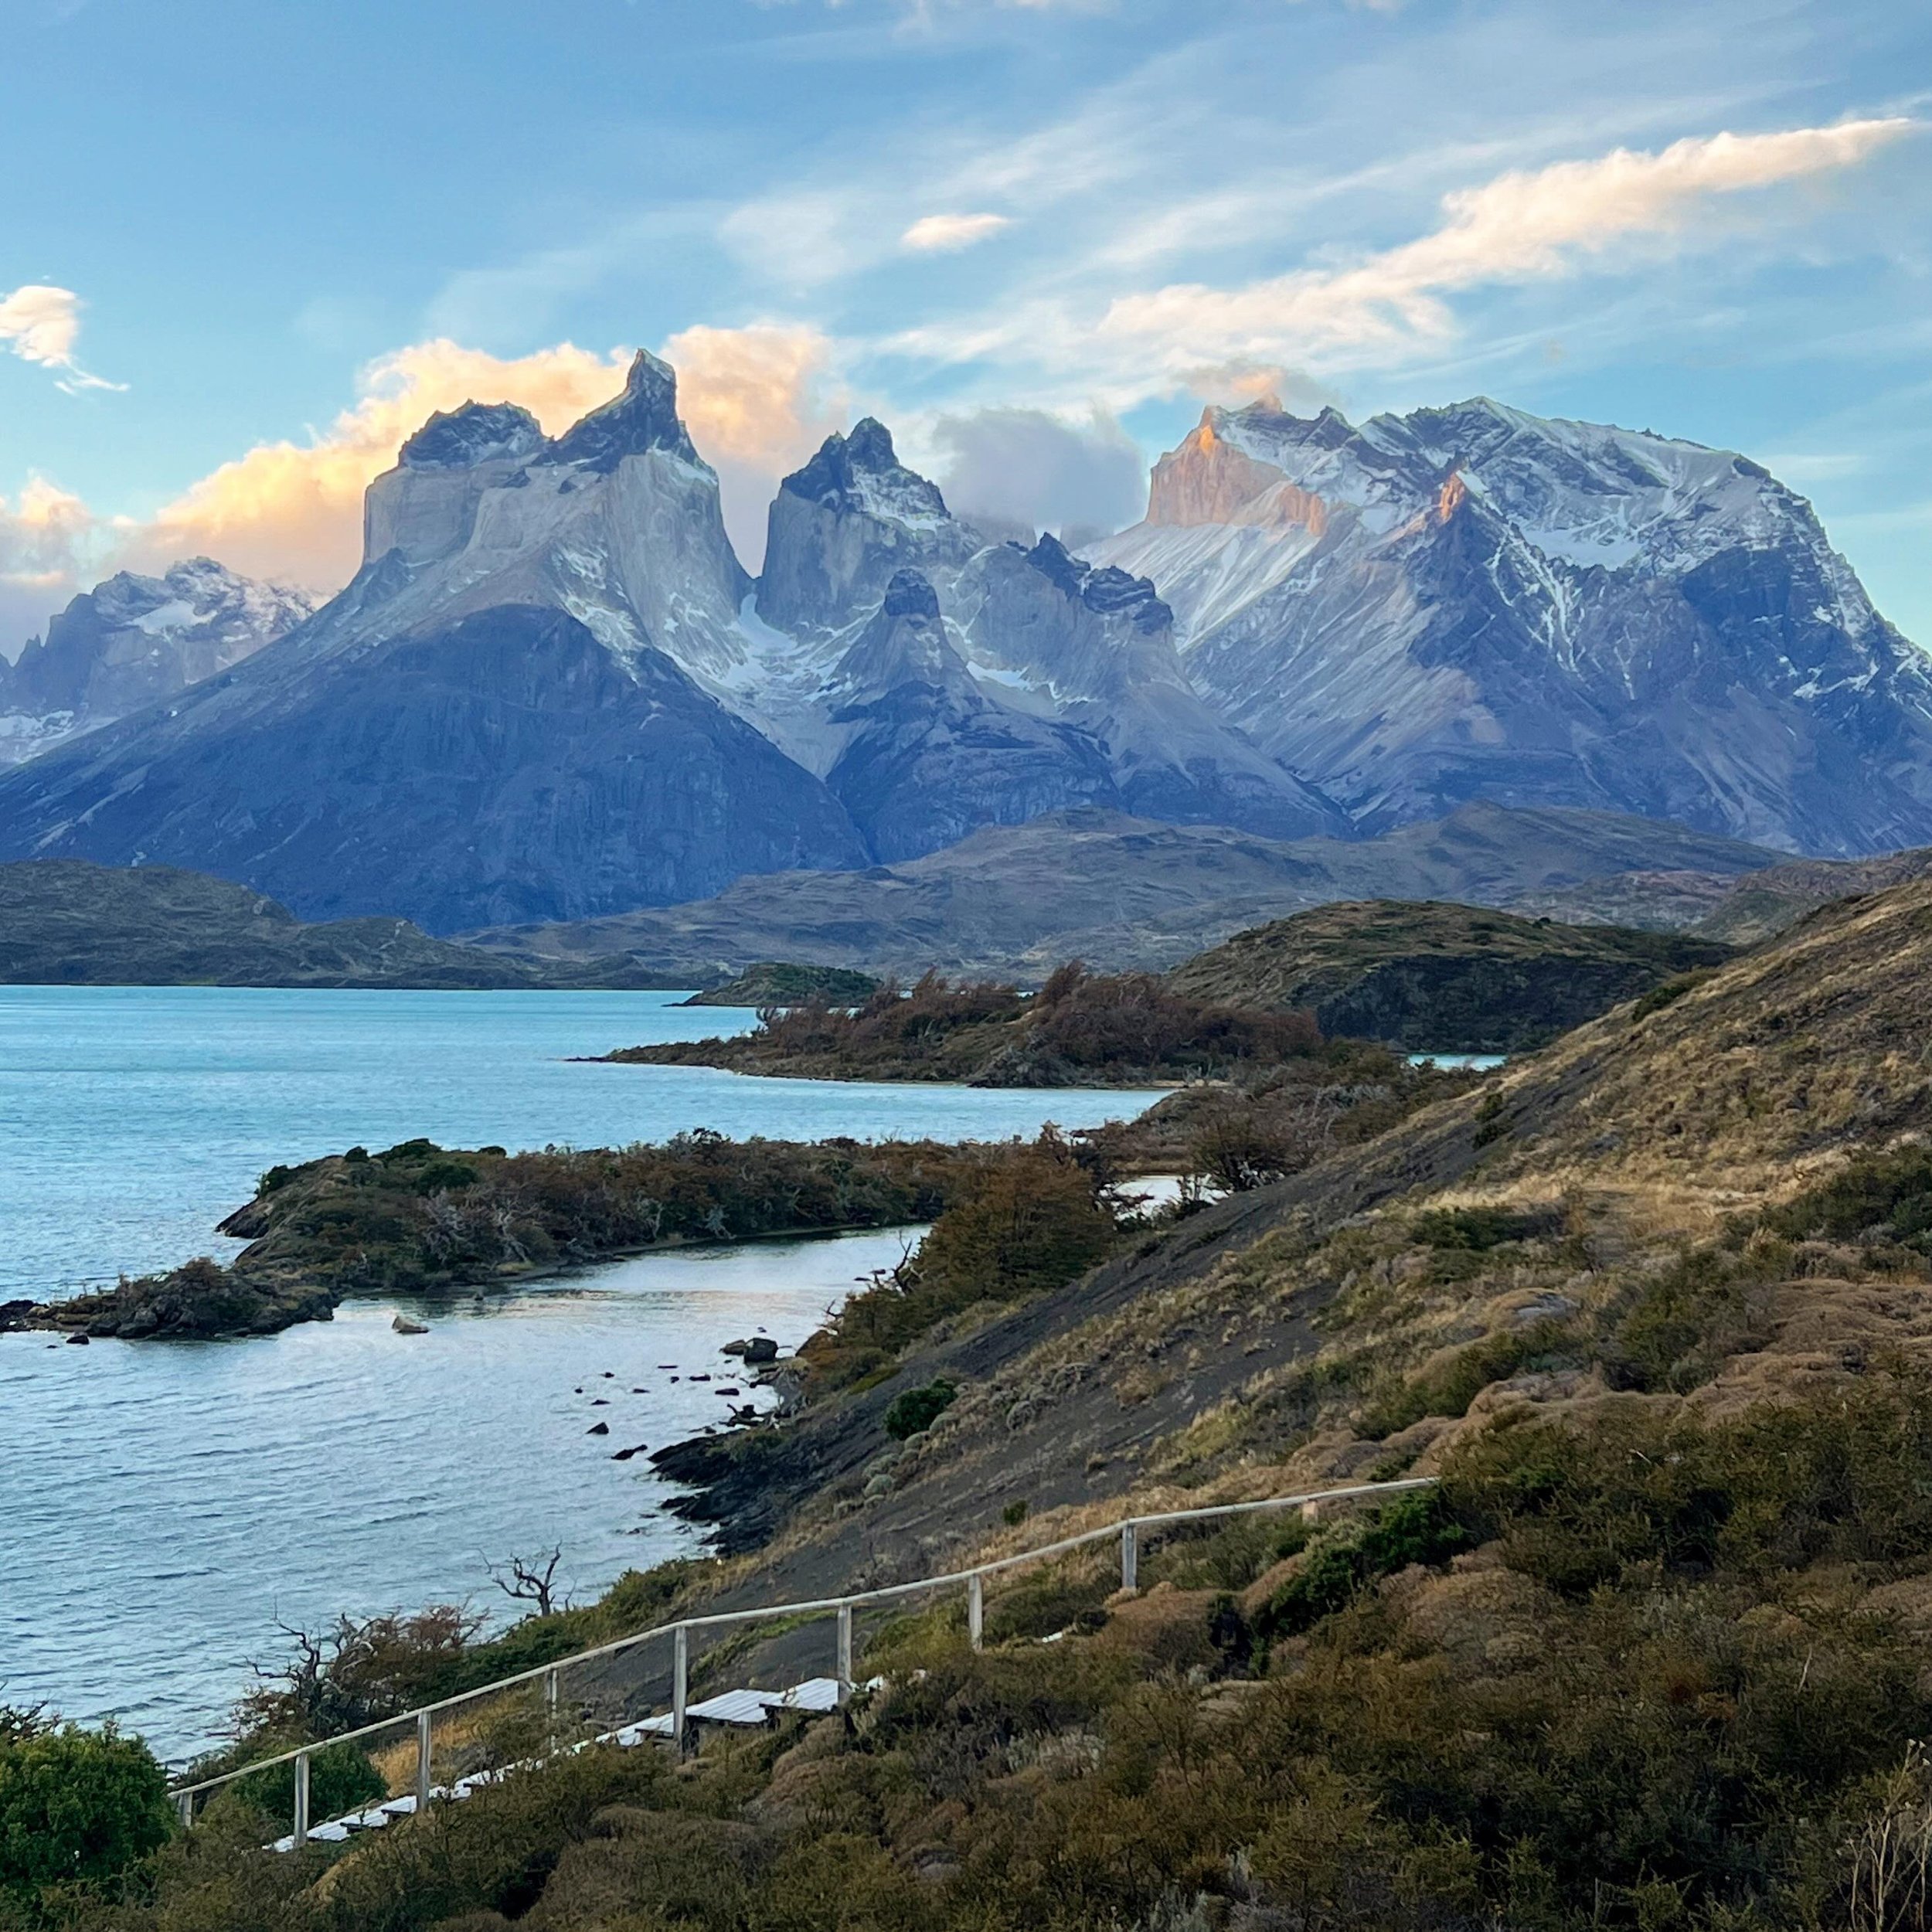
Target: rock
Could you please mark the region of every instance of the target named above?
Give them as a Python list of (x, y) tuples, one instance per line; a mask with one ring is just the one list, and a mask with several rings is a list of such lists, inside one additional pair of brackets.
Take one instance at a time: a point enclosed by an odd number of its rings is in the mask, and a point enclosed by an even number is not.
[(750, 1345), (744, 1340), (736, 1339), (723, 1345), (720, 1352), (726, 1355), (743, 1356), (747, 1355)]
[(641, 1443), (634, 1446), (621, 1450), (614, 1453), (611, 1459), (619, 1461), (628, 1461), (648, 1449), (648, 1444)]
[(776, 1342), (767, 1337), (760, 1336), (749, 1340), (743, 1345), (743, 1355), (747, 1365), (758, 1366), (774, 1362), (777, 1359), (778, 1349)]
[(735, 1397), (741, 1394), (741, 1390), (736, 1386), (720, 1386), (713, 1391), (723, 1397)]
[(394, 1332), (405, 1335), (426, 1335), (430, 1332), (427, 1325), (399, 1313), (393, 1320), (392, 1327)]
[(66, 1340), (70, 1345), (88, 1345), (90, 1338), (86, 1332), (76, 1332), (67, 1336)]
[(599, 1437), (607, 1436), (611, 1431), (607, 1422), (600, 1421), (590, 1427), (586, 1432), (587, 1435)]

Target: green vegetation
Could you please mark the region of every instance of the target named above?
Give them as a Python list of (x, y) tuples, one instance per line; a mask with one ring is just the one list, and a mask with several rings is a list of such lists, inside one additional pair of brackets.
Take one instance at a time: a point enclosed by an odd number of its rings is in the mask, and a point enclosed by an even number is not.
[(953, 1383), (943, 1378), (899, 1395), (887, 1408), (882, 1423), (886, 1434), (901, 1442), (927, 1429), (954, 1401), (958, 1391)]
[(1768, 1209), (1763, 1218), (1767, 1228), (1790, 1238), (1888, 1241), (1932, 1257), (1932, 1148), (1920, 1143), (1888, 1154), (1856, 1158), (1835, 1175), (1785, 1205)]
[(1058, 968), (1034, 996), (1005, 983), (953, 984), (929, 973), (908, 991), (889, 980), (854, 1012), (820, 1002), (763, 1015), (757, 1030), (737, 1038), (625, 1048), (607, 1056), (626, 1063), (716, 1065), (741, 1072), (794, 1077), (947, 1081), (995, 1086), (1131, 1085), (1185, 1079), (1308, 1056), (1320, 1048), (1320, 1034), (1306, 1015), (1246, 1012), (1179, 995), (1152, 975), (1096, 975), (1077, 962)]
[(1693, 969), (1711, 969), (1731, 957), (1732, 948), (1716, 940), (1600, 926), (1577, 926), (1459, 904), (1381, 900), (1327, 905), (1240, 934), (1174, 970), (1168, 984), (1187, 996), (1253, 1009), (1310, 1011), (1325, 1033), (1372, 1039), (1412, 1050), (1509, 1053), (1530, 1049), (1636, 995), (1662, 1005), (1696, 982)]
[(659, 1145), (507, 1155), (499, 1148), (454, 1152), (416, 1138), (372, 1156), (364, 1149), (264, 1174), (257, 1199), (222, 1226), (251, 1243), (227, 1269), (203, 1258), (162, 1276), (124, 1282), (114, 1292), (53, 1304), (39, 1312), (43, 1325), (128, 1337), (267, 1332), (327, 1315), (335, 1303), (351, 1293), (433, 1292), (565, 1267), (662, 1243), (900, 1224), (930, 1219), (944, 1202), (951, 1179), (977, 1158), (975, 1151), (931, 1142), (736, 1142), (701, 1128)]
[(1063, 1287), (1113, 1250), (1121, 1232), (1103, 1192), (1100, 1175), (1072, 1145), (1049, 1128), (1034, 1142), (975, 1149), (952, 1178), (947, 1203), (915, 1253), (850, 1297), (828, 1327), (808, 1339), (798, 1352), (808, 1369), (808, 1395), (847, 1385), (890, 1368), (902, 1352), (940, 1322), (984, 1304), (1013, 1304)]
[(97, 1733), (60, 1724), (38, 1712), (0, 1708), (0, 1923), (59, 1923), (69, 1910), (154, 1853), (171, 1834), (172, 1818), (163, 1770), (138, 1739), (121, 1736), (111, 1726)]
[(691, 1006), (788, 1007), (815, 1004), (831, 1007), (862, 1005), (879, 990), (880, 981), (870, 975), (840, 967), (768, 961), (753, 964), (727, 983), (693, 995), (682, 1004)]
[(1150, 1550), (1139, 1599), (1106, 1599), (1104, 1579), (1076, 1565), (1025, 1574), (988, 1601), (988, 1650), (968, 1651), (954, 1610), (902, 1621), (875, 1652), (893, 1681), (852, 1715), (713, 1744), (685, 1770), (649, 1752), (589, 1751), (522, 1774), (422, 1825), (281, 1859), (253, 1851), (267, 1821), (202, 1826), (192, 1844), (122, 1859), (125, 1890), (73, 1897), (60, 1921), (77, 1932), (607, 1932), (651, 1927), (758, 1932), (1248, 1923), (1371, 1928), (1777, 1928), (1917, 1927), (1919, 1858), (1932, 1837), (1932, 1782), (1920, 1748), (1932, 1706), (1911, 1617), (1932, 1587), (1932, 1386), (1903, 1370), (1835, 1396), (1710, 1420), (1626, 1406), (1586, 1429), (1530, 1417), (1485, 1431), (1450, 1461), (1441, 1489), (1318, 1529), (1245, 1521)]

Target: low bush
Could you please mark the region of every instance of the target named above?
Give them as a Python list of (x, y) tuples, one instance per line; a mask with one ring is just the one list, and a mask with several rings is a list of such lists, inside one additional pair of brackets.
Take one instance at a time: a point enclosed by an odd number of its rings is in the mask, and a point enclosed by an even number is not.
[(883, 1425), (887, 1434), (901, 1442), (926, 1430), (953, 1403), (957, 1393), (954, 1384), (943, 1377), (917, 1389), (906, 1391), (894, 1399), (886, 1410)]
[(39, 1713), (0, 1709), (0, 1913), (9, 1910), (27, 1923), (53, 1922), (58, 1896), (73, 1888), (99, 1888), (124, 1876), (169, 1838), (173, 1823), (165, 1770), (138, 1739), (121, 1736), (111, 1724), (97, 1732), (55, 1722)]

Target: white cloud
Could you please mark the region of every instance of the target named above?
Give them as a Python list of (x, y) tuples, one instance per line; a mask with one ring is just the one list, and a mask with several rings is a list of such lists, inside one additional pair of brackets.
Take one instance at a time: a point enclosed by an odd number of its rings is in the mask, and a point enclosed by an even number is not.
[(1085, 375), (1117, 406), (1189, 386), (1204, 366), (1221, 372), (1308, 364), (1333, 369), (1394, 365), (1451, 342), (1458, 328), (1448, 298), (1481, 286), (1562, 277), (1630, 243), (1679, 248), (1697, 241), (1716, 199), (1845, 170), (1919, 128), (1921, 124), (1897, 117), (1766, 134), (1682, 139), (1654, 154), (1620, 148), (1598, 158), (1511, 172), (1444, 197), (1438, 226), (1417, 239), (1341, 265), (1304, 268), (1228, 287), (1191, 282), (1114, 296), (1095, 314), (1051, 291), (975, 318), (906, 331), (884, 345), (900, 352), (951, 361), (1029, 362)]
[(71, 393), (87, 389), (111, 389), (123, 387), (87, 372), (77, 362), (74, 352), (79, 337), (80, 300), (73, 291), (52, 285), (29, 284), (0, 297), (0, 344), (22, 360), (57, 371), (57, 386)]
[(1112, 531), (1137, 519), (1145, 504), (1146, 473), (1145, 454), (1114, 418), (1100, 411), (1080, 420), (1029, 408), (993, 407), (939, 417), (925, 434), (934, 450), (937, 478), (951, 507), (962, 515), (1061, 532), (1080, 529)]
[(12, 500), (0, 496), (0, 654), (11, 659), (48, 614), (70, 597), (102, 546), (100, 526), (80, 498), (38, 476), (32, 478)]
[(900, 238), (902, 247), (916, 252), (955, 252), (987, 239), (1011, 225), (1011, 218), (993, 213), (934, 214), (917, 219), (906, 229)]
[(605, 357), (566, 343), (507, 360), (440, 338), (407, 346), (378, 360), (362, 372), (359, 400), (339, 413), (325, 433), (304, 445), (285, 440), (260, 444), (193, 484), (145, 524), (126, 527), (128, 553), (150, 568), (189, 554), (207, 553), (241, 571), (332, 590), (348, 579), (360, 560), (362, 493), (369, 480), (393, 464), (399, 444), (431, 413), (471, 401), (518, 403), (531, 410), (548, 432), (556, 433), (620, 387), (627, 357), (621, 350)]

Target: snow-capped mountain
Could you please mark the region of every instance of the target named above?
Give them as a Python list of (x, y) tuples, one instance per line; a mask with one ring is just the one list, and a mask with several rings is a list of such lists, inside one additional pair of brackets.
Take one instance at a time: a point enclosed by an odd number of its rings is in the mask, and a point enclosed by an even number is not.
[(12, 666), (0, 659), (0, 764), (12, 764), (175, 693), (238, 662), (311, 616), (319, 600), (304, 590), (244, 577), (205, 557), (177, 563), (159, 578), (122, 572), (75, 598), (49, 624), (46, 638), (30, 641)]
[(1346, 805), (1365, 830), (1434, 815), (1479, 794), (1513, 804), (1603, 807), (1673, 820), (1795, 850), (1842, 854), (1932, 838), (1932, 662), (1881, 618), (1804, 501), (1745, 457), (1645, 433), (1538, 418), (1483, 400), (1352, 425), (1333, 410), (1303, 420), (1269, 404), (1216, 410), (1157, 466), (1144, 522), (1093, 548), (1094, 558), (1151, 577), (1175, 614), (1182, 662), (1197, 689), (1261, 746)]
[(898, 571), (825, 688), (829, 724), (840, 748), (826, 777), (882, 863), (926, 855), (988, 825), (1023, 823), (1049, 811), (1079, 805), (1119, 806), (1104, 745), (1078, 726), (1004, 703), (983, 690), (950, 640), (934, 586), (917, 570)]
[[(1347, 818), (1328, 800), (1216, 716), (1192, 686), (1173, 648), (1171, 614), (1146, 580), (1081, 564), (1049, 536), (1030, 547), (988, 539), (949, 512), (938, 488), (900, 462), (889, 432), (869, 417), (847, 436), (832, 436), (806, 466), (784, 480), (770, 512), (766, 563), (750, 617), (796, 641), (796, 655), (764, 653), (768, 675), (747, 714), (840, 790), (834, 767), (845, 745), (833, 716), (849, 704), (850, 651), (906, 572), (916, 573), (938, 604), (937, 640), (947, 646), (955, 705), (975, 685), (975, 716), (1012, 747), (1034, 743), (1025, 719), (1075, 726), (1099, 745), (1114, 800), (1128, 809), (1179, 821), (1226, 824), (1280, 837), (1347, 832)], [(982, 744), (961, 741), (958, 798), (934, 808), (936, 823), (1000, 824), (1039, 794), (1039, 770), (1034, 753), (1015, 759), (1009, 801), (997, 806)], [(921, 766), (923, 784), (944, 790), (950, 780), (931, 746)], [(1083, 773), (1065, 804), (1099, 799)]]
[(679, 418), (673, 372), (641, 354), (617, 396), (554, 439), (519, 407), (471, 403), (430, 420), (367, 492), (363, 567), (321, 611), (199, 562), (155, 580), (117, 578), (74, 604), (5, 680), (11, 709), (64, 730), (141, 706), (0, 776), (0, 854), (173, 863), (238, 879), (315, 919), (383, 911), (439, 930), (599, 915), (711, 895), (745, 873), (860, 866), (927, 853), (975, 829), (1088, 805), (1291, 838), (1437, 817), (1462, 800), (1613, 808), (1825, 854), (1932, 841), (1932, 668), (1876, 612), (1803, 502), (1743, 458), (1645, 434), (1543, 421), (1483, 402), (1369, 422), (1218, 410), (1155, 469), (1148, 519), (1079, 557), (1055, 540), (995, 542), (956, 516), (871, 419), (831, 440), (778, 491), (764, 575), (753, 584), (725, 536), (716, 479)]
[(311, 918), (397, 912), (439, 931), (497, 920), (566, 918), (706, 895), (747, 872), (865, 863), (868, 849), (825, 786), (705, 689), (685, 665), (727, 675), (747, 655), (736, 607), (749, 587), (719, 520), (716, 480), (678, 421), (672, 372), (641, 355), (621, 396), (553, 441), (519, 409), (471, 405), (432, 420), (367, 492), (365, 565), (343, 593), (277, 644), (155, 709), (46, 753), (0, 780), (0, 849), (10, 855), (77, 855), (112, 863), (172, 862), (242, 880)]

